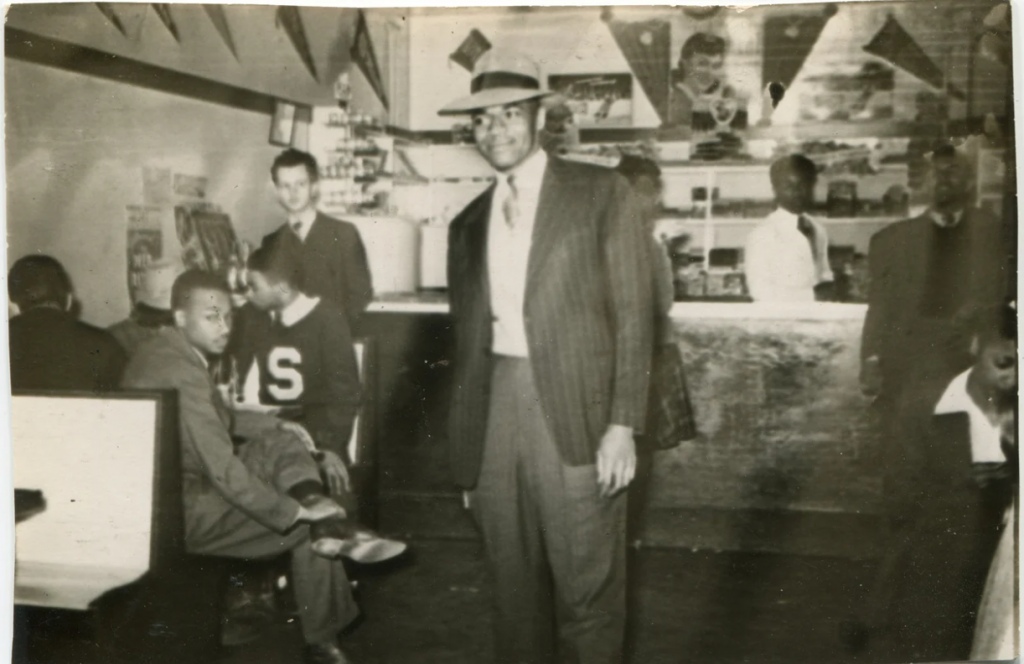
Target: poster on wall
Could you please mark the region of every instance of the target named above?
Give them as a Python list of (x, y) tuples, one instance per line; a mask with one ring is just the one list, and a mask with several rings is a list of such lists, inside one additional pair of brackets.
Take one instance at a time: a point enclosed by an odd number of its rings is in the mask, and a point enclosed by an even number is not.
[(715, 159), (736, 156), (743, 148), (742, 133), (748, 126), (748, 103), (758, 91), (749, 89), (750, 81), (743, 87), (730, 76), (731, 63), (730, 40), (724, 35), (709, 31), (696, 31), (687, 36), (680, 50), (676, 66), (670, 73), (669, 110), (665, 126), (693, 143), (691, 155), (695, 158)]
[(814, 64), (814, 69), (804, 80), (799, 99), (799, 119), (803, 122), (871, 121), (892, 119), (894, 115), (895, 70), (891, 67), (878, 61), (844, 61), (820, 61)]
[(159, 207), (143, 205), (127, 205), (126, 209), (127, 233), (127, 262), (128, 272), (127, 277), (130, 300), (134, 305), (142, 280), (142, 276), (147, 266), (161, 258), (163, 254), (162, 216), (164, 211)]
[(174, 173), (174, 193), (179, 197), (195, 199), (205, 199), (207, 194), (208, 180), (205, 176), (200, 176)]
[(565, 98), (568, 106), (573, 112), (575, 124), (580, 127), (631, 127), (633, 114), (632, 91), (632, 75), (627, 73), (615, 73), (613, 74), (589, 74), (551, 75), (548, 79), (549, 88)]
[(215, 272), (225, 272), (235, 259), (238, 241), (229, 216), (221, 212), (184, 205), (175, 206), (175, 228), (181, 247), (181, 260), (187, 269), (196, 269)]
[(142, 170), (143, 190), (143, 201), (145, 205), (155, 206), (171, 204), (172, 177), (170, 168), (145, 166)]

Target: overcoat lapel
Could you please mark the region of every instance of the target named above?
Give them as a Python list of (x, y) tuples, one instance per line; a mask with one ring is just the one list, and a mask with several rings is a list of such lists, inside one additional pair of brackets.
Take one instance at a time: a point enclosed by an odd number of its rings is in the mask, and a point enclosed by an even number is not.
[(526, 284), (527, 302), (531, 301), (529, 297), (552, 254), (559, 245), (559, 239), (570, 230), (573, 214), (586, 204), (572, 193), (570, 185), (574, 183), (559, 166), (559, 161), (550, 158), (544, 174), (531, 242)]
[(490, 296), (488, 262), (487, 264), (488, 234), (491, 205), (496, 185), (491, 185), (489, 189), (476, 199), (475, 206), (469, 215), (470, 223), (467, 224), (465, 234), (466, 246), (462, 256), (466, 262), (465, 285), (475, 290), (469, 301), (478, 303), (478, 306), (489, 306)]

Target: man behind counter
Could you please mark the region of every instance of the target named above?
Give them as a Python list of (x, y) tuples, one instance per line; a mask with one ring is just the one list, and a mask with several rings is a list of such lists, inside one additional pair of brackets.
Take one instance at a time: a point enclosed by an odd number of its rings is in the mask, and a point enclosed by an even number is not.
[(824, 226), (810, 217), (806, 212), (812, 208), (817, 174), (815, 164), (803, 155), (790, 155), (774, 162), (769, 171), (777, 208), (750, 232), (746, 243), (745, 254), (746, 281), (750, 294), (755, 301), (780, 302), (811, 302), (828, 298), (833, 275), (828, 260), (828, 237)]
[(317, 211), (316, 205), (319, 195), (319, 176), (317, 162), (311, 154), (294, 149), (287, 149), (274, 160), (271, 171), (280, 204), (288, 214), (287, 222), (263, 239), (264, 248), (282, 234), (292, 233), (302, 242), (302, 257), (306, 278), (306, 291), (308, 295), (322, 297), (336, 304), (345, 314), (351, 329), (357, 333), (359, 318), (372, 298), (373, 290), (365, 248), (358, 231), (353, 224), (334, 219)]

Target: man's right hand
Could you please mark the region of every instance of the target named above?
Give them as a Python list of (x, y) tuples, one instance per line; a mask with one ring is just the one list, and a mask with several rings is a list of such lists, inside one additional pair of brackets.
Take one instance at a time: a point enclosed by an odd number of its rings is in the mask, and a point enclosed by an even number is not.
[(863, 394), (868, 397), (875, 398), (881, 395), (882, 389), (882, 375), (878, 356), (872, 356), (863, 360), (861, 365), (860, 380), (860, 388)]
[(313, 523), (332, 518), (346, 518), (346, 512), (342, 507), (332, 500), (326, 497), (323, 497), (315, 501), (311, 501), (306, 505), (301, 505), (298, 513), (295, 519), (296, 523)]

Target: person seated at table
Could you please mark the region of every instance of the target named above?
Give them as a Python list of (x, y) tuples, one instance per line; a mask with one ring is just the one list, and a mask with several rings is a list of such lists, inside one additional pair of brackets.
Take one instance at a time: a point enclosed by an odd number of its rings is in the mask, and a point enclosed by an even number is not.
[(348, 661), (338, 644), (338, 632), (355, 618), (358, 612), (340, 555), (371, 561), (374, 551), (360, 546), (344, 509), (328, 497), (321, 473), (332, 483), (340, 481), (335, 467), (318, 465), (292, 426), (265, 414), (228, 411), (208, 372), (210, 359), (224, 351), (232, 325), (232, 307), (227, 283), (213, 274), (192, 270), (180, 275), (171, 290), (175, 325), (141, 347), (128, 365), (123, 383), (127, 389), (172, 389), (178, 391), (185, 517), (185, 547), (191, 553), (246, 559), (271, 558), (290, 551), (292, 575), (308, 663), (343, 664)]
[(812, 302), (818, 299), (828, 299), (830, 287), (834, 279), (828, 260), (828, 237), (824, 226), (807, 215), (813, 204), (817, 172), (814, 163), (803, 155), (795, 154), (778, 159), (771, 165), (769, 174), (775, 197), (776, 209), (754, 228), (748, 236), (745, 248), (745, 275), (749, 292), (754, 301), (777, 302)]
[(164, 328), (174, 326), (173, 315), (171, 308), (171, 289), (176, 278), (183, 270), (182, 263), (169, 259), (155, 261), (144, 268), (141, 274), (141, 282), (135, 303), (129, 317), (111, 326), (107, 329), (117, 340), (130, 358), (140, 345), (158, 335)]
[(108, 332), (78, 320), (73, 312), (75, 304), (71, 280), (61, 263), (52, 257), (44, 255), (28, 255), (14, 262), (8, 276), (8, 295), (20, 312), (9, 320), (9, 339), (11, 387), (16, 390), (73, 390), (103, 392), (116, 389), (127, 361), (124, 351)]

